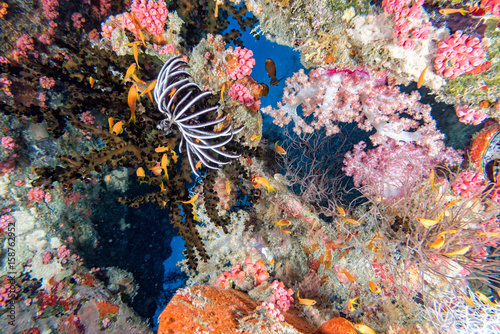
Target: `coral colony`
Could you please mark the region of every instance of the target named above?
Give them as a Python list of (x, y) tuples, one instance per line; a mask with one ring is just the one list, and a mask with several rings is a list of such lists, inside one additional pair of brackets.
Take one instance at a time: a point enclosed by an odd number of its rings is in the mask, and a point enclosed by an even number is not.
[[(4, 1), (0, 3), (0, 146), (0, 333), (302, 333), (306, 334), (365, 333), (500, 333), (500, 265), (497, 252), (500, 242), (500, 75), (500, 0), (450, 2), (417, 0), (351, 1), (326, 0), (306, 1), (222, 0), (201, 2), (150, 0), (114, 1)], [(300, 53), (302, 67), (282, 80), (284, 54), (266, 61), (269, 51), (244, 45), (242, 34), (248, 27), (255, 39), (276, 42)], [(177, 232), (186, 245), (174, 276), (184, 278), (169, 295), (163, 286), (162, 262), (174, 252), (168, 245)], [(265, 69), (271, 81), (258, 82), (256, 70)], [(229, 29), (228, 16), (240, 25), (241, 31)], [(279, 96), (277, 105), (266, 102), (266, 96)]]

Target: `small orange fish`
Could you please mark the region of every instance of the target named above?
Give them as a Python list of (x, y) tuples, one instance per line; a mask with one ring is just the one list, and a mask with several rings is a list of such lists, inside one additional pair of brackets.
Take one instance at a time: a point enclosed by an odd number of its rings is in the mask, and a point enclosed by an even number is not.
[(278, 140), (274, 145), (274, 149), (278, 154), (282, 155), (286, 155), (287, 153), (282, 147), (278, 145)]
[(162, 169), (163, 171), (164, 169), (165, 176), (167, 177), (167, 181), (169, 179), (168, 172), (167, 173), (167, 168), (169, 164), (169, 162), (167, 154), (164, 153), (161, 160), (160, 165)]
[(228, 180), (226, 182), (226, 193), (229, 195), (231, 192), (231, 188), (230, 186), (232, 182)]
[(157, 146), (159, 147), (155, 148), (155, 152), (160, 153), (161, 153), (165, 152), (169, 150), (169, 149), (168, 145), (167, 147), (161, 146)]
[(174, 163), (177, 163), (178, 157), (177, 153), (175, 151), (171, 150), (172, 156), (172, 160), (173, 158)]
[(199, 169), (201, 167), (202, 163), (202, 162), (200, 159), (195, 166), (195, 169)]
[(123, 131), (123, 123), (124, 122), (120, 121), (116, 123), (115, 123), (112, 128), (112, 133), (115, 133), (113, 134), (118, 135), (122, 133)]
[(276, 222), (274, 222), (275, 225), (280, 227), (283, 226), (288, 226), (292, 223), (287, 219), (281, 219), (280, 221)]
[(348, 218), (342, 218), (343, 221), (344, 219), (344, 221), (354, 225), (359, 225), (360, 223), (360, 222), (354, 219)]
[(176, 201), (179, 202), (186, 204), (190, 204), (194, 205), (194, 203), (197, 199), (199, 195), (199, 193), (196, 193), (190, 200), (186, 201)]
[(283, 232), (285, 234), (291, 234), (291, 231), (287, 230), (285, 230), (282, 228), (283, 226), (278, 227), (280, 228), (281, 232)]
[(145, 177), (145, 172), (143, 168), (141, 167), (139, 167), (136, 171), (137, 178), (138, 177)]
[(141, 92), (140, 96), (142, 96), (144, 94), (148, 94), (148, 96), (153, 104), (154, 102), (151, 92), (154, 88), (157, 80), (155, 78), (155, 80), (151, 82), (143, 92)]
[(162, 192), (166, 190), (164, 186), (163, 181), (162, 181), (160, 185), (160, 191)]
[(112, 117), (108, 117), (109, 131), (110, 134), (113, 133), (113, 129), (114, 121)]
[(428, 219), (422, 218), (416, 218), (417, 221), (422, 224), (425, 228), (429, 228), (435, 225), (441, 221), (442, 217), (442, 213), (439, 218), (435, 220)]
[(463, 15), (470, 13), (471, 12), (462, 8), (460, 9), (447, 8), (445, 9), (441, 9), (440, 8), (439, 13), (443, 15), (447, 15), (457, 13), (459, 13)]
[(95, 80), (91, 75), (89, 78), (89, 82), (91, 86), (91, 88), (93, 88), (95, 81)]
[(496, 307), (497, 305), (494, 303), (487, 297), (482, 293), (478, 291), (476, 291), (475, 294), (478, 299), (485, 304)]
[(458, 199), (447, 203), (444, 209), (447, 209), (456, 204), (460, 201), (462, 200), (460, 199)]
[(356, 279), (345, 269), (341, 268), (341, 272), (345, 275), (346, 275), (346, 276), (351, 283), (356, 284)]
[(127, 70), (124, 79), (122, 81), (123, 84), (127, 78), (128, 79), (135, 71), (137, 67), (137, 65), (136, 63), (132, 63)]
[(355, 312), (355, 310), (356, 310), (354, 306), (360, 304), (357, 302), (356, 301), (360, 298), (358, 297), (350, 299), (349, 298), (348, 305), (348, 310), (351, 312)]
[(417, 82), (417, 88), (421, 88), (421, 87), (423, 83), (425, 73), (429, 65), (426, 65), (426, 66), (423, 70), (419, 77), (418, 81)]
[(270, 190), (273, 190), (275, 193), (276, 191), (270, 184), (270, 182), (264, 177), (258, 176), (254, 178), (255, 183), (256, 183), (260, 185), (266, 189), (267, 189), (268, 193), (269, 194), (270, 194)]
[(300, 304), (305, 305), (308, 307), (305, 309), (309, 309), (311, 305), (312, 306), (316, 304), (316, 301), (312, 299), (304, 299), (299, 297), (299, 292), (297, 289), (297, 298)]
[(131, 116), (129, 122), (133, 121), (135, 124), (136, 120), (136, 117), (135, 113), (136, 109), (136, 104), (138, 96), (137, 85), (135, 84), (133, 84), (130, 89), (129, 91), (128, 98), (128, 105), (131, 110)]
[(445, 253), (442, 255), (450, 256), (461, 255), (465, 255), (471, 248), (471, 246), (467, 246), (453, 252)]
[(216, 0), (216, 5), (214, 13), (214, 17), (217, 18), (218, 14), (218, 11), (219, 1)]
[(380, 287), (375, 283), (371, 280), (368, 281), (368, 282), (370, 290), (375, 293), (377, 294), (381, 292), (382, 291)]
[(481, 101), (479, 105), (481, 109), (482, 108), (488, 108), (492, 105), (491, 104), (489, 101), (485, 100)]
[(220, 96), (220, 97), (223, 101), (224, 97), (225, 85), (222, 85)]
[(131, 76), (136, 83), (137, 81), (137, 83), (145, 85), (147, 83), (138, 78), (136, 74), (135, 73), (131, 75)]
[(172, 88), (169, 94), (169, 97), (172, 98), (176, 91), (176, 89), (174, 88)]
[(254, 141), (259, 139), (263, 136), (254, 134), (250, 137), (250, 141)]
[(360, 333), (365, 334), (376, 334), (376, 332), (374, 330), (367, 326), (362, 324), (356, 324), (355, 326), (354, 324), (354, 328), (360, 332)]
[(133, 53), (136, 64), (137, 64), (137, 68), (140, 69), (139, 63), (138, 60), (138, 54), (139, 50), (138, 49), (138, 45), (142, 42), (138, 41), (134, 41), (134, 42), (126, 44), (124, 45), (127, 46), (132, 46), (133, 50)]
[(443, 247), (445, 243), (445, 239), (444, 235), (438, 235), (438, 236), (435, 241), (431, 244), (432, 243), (429, 243), (429, 247), (433, 248), (437, 250), (439, 250)]
[(336, 207), (339, 212), (339, 214), (342, 216), (340, 217), (345, 217), (346, 215), (346, 214), (345, 210), (341, 207), (338, 206)]
[(140, 36), (141, 41), (145, 47), (146, 47), (144, 35), (142, 31), (143, 30), (138, 30), (139, 38)]

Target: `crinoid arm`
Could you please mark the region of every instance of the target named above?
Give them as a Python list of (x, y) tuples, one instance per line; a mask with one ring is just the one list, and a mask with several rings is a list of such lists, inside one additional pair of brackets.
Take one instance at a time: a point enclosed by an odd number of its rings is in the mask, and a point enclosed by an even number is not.
[(159, 73), (154, 91), (154, 98), (157, 103), (159, 111), (167, 117), (157, 127), (167, 133), (177, 130), (181, 133), (180, 153), (186, 152), (193, 173), (200, 176), (195, 167), (198, 160), (205, 166), (212, 169), (219, 169), (241, 155), (224, 151), (223, 146), (227, 144), (233, 139), (233, 135), (241, 131), (243, 127), (234, 129), (229, 125), (219, 131), (213, 131), (214, 126), (224, 122), (226, 115), (212, 120), (207, 117), (209, 113), (218, 109), (217, 105), (200, 109), (196, 106), (203, 105), (212, 94), (208, 91), (204, 91), (195, 83), (189, 81), (190, 74), (184, 70), (188, 65), (177, 56), (168, 60), (163, 66)]

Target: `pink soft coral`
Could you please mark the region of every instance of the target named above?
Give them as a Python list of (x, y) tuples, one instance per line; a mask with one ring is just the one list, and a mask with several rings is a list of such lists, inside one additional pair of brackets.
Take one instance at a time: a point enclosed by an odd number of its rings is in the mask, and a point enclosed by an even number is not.
[(167, 18), (168, 12), (165, 1), (161, 0), (160, 1), (150, 0), (149, 1), (143, 0), (134, 0), (131, 6), (131, 9), (139, 21), (140, 25), (144, 28), (148, 30), (148, 32), (154, 35), (158, 34), (162, 34), (164, 31), (164, 25)]

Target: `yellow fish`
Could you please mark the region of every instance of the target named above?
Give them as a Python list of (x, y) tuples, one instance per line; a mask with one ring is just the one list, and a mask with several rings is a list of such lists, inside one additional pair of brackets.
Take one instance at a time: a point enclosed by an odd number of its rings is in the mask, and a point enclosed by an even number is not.
[(144, 35), (142, 31), (140, 30), (138, 30), (139, 38), (140, 36), (141, 41), (145, 47), (146, 47)]
[(181, 202), (185, 204), (190, 204), (194, 205), (194, 203), (198, 197), (199, 195), (199, 193), (196, 193), (190, 200), (186, 201), (178, 201), (176, 202)]
[(231, 193), (231, 186), (230, 188), (231, 181), (227, 180), (226, 185), (226, 193), (229, 194)]
[(135, 63), (131, 64), (127, 70), (124, 78), (122, 82), (122, 83), (133, 74), (134, 74), (135, 71), (137, 67), (137, 65), (138, 64)]
[(453, 252), (447, 253), (442, 254), (448, 256), (461, 255), (465, 255), (471, 248), (470, 244), (469, 246), (464, 247), (459, 250)]
[(456, 204), (460, 201), (462, 200), (460, 199), (458, 199), (447, 203), (444, 209), (447, 209)]
[(153, 98), (151, 94), (151, 92), (154, 88), (157, 80), (155, 78), (155, 80), (151, 82), (143, 92), (141, 92), (140, 96), (145, 95), (143, 94), (148, 94), (148, 96), (152, 102), (154, 102)]
[(159, 146), (156, 149), (155, 147), (155, 152), (161, 153), (165, 152), (169, 150), (169, 147)]
[(136, 74), (135, 73), (130, 76), (137, 82), (137, 83), (145, 85), (147, 83), (138, 78)]
[[(421, 88), (421, 86), (422, 86), (425, 73), (429, 65), (427, 65), (422, 72), (417, 82), (417, 88)], [(434, 179), (434, 170), (432, 170), (432, 185), (434, 189), (434, 183), (433, 185)]]
[(354, 328), (360, 332), (360, 333), (365, 334), (376, 334), (374, 330), (367, 326), (362, 324), (358, 324), (354, 325)]
[(275, 225), (280, 227), (283, 226), (288, 226), (292, 223), (287, 219), (281, 219), (280, 221), (276, 222), (274, 222)]
[(440, 8), (439, 13), (443, 15), (447, 15), (457, 13), (459, 13), (463, 15), (470, 13), (469, 11), (462, 8), (460, 9), (447, 8), (445, 9), (441, 9)]
[(305, 309), (309, 309), (311, 305), (312, 306), (316, 304), (316, 301), (312, 299), (304, 299), (299, 297), (299, 292), (297, 289), (297, 298), (300, 304), (305, 305), (308, 307)]
[(478, 299), (485, 304), (487, 304), (491, 306), (498, 306), (494, 303), (487, 297), (482, 293), (478, 291), (476, 291), (475, 294)]
[(441, 213), (438, 218), (439, 219), (434, 220), (422, 218), (416, 218), (417, 221), (422, 224), (425, 228), (429, 228), (435, 225), (441, 221), (442, 219), (443, 214)]
[(169, 161), (167, 155), (164, 153), (161, 160), (160, 166), (164, 171), (166, 178), (167, 176), (167, 181), (169, 178), (167, 170), (167, 166), (169, 165)]
[(136, 171), (137, 178), (138, 177), (145, 177), (145, 172), (143, 168), (141, 167), (139, 167)]
[(347, 216), (346, 215), (346, 214), (345, 210), (341, 207), (337, 207), (339, 206), (336, 207), (339, 212), (339, 214), (343, 217)]
[(345, 275), (346, 275), (346, 276), (350, 282), (356, 284), (356, 279), (345, 269), (341, 268), (341, 272)]
[(91, 88), (93, 88), (95, 81), (95, 80), (91, 75), (89, 78), (89, 82), (91, 86)]
[(220, 97), (223, 101), (224, 98), (223, 95), (224, 97), (225, 85), (223, 85), (221, 89)]
[(263, 136), (254, 134), (250, 137), (250, 141), (254, 141), (259, 139)]
[(359, 299), (359, 297), (355, 297), (357, 298), (349, 299), (348, 305), (348, 309), (350, 312), (354, 312), (356, 310), (354, 306), (357, 305), (358, 305), (360, 304), (355, 301)]
[(174, 161), (174, 163), (177, 163), (178, 157), (177, 153), (175, 151), (171, 150), (172, 156), (173, 154), (172, 158)]
[(371, 291), (377, 294), (381, 292), (382, 291), (380, 287), (375, 283), (371, 280), (369, 280), (369, 287)]
[(278, 145), (278, 141), (274, 144), (274, 148), (277, 153), (281, 155), (285, 155), (287, 154), (285, 150), (280, 146)]
[(430, 247), (436, 249), (436, 250), (440, 250), (444, 245), (445, 243), (445, 239), (444, 235), (438, 235), (438, 236), (434, 242), (431, 244), (430, 242), (429, 245)]
[(357, 220), (348, 218), (341, 218), (345, 221), (354, 225), (358, 225), (360, 224)]
[(108, 117), (109, 131), (110, 134), (113, 133), (113, 129), (114, 121), (112, 117)]
[(283, 226), (278, 227), (280, 228), (281, 232), (283, 232), (285, 234), (291, 234), (291, 231), (287, 230), (285, 230), (282, 228)]
[(131, 116), (129, 122), (132, 121), (135, 123), (136, 121), (136, 114), (135, 116), (137, 97), (138, 99), (137, 85), (135, 84), (133, 84), (130, 89), (129, 91), (128, 98), (128, 105), (131, 110)]
[(112, 133), (115, 133), (113, 134), (118, 135), (122, 133), (123, 131), (123, 122), (121, 121), (116, 123), (115, 123), (112, 128)]
[(266, 189), (267, 189), (268, 193), (269, 194), (270, 194), (270, 190), (272, 190), (275, 192), (277, 191), (271, 186), (269, 182), (265, 177), (258, 176), (254, 178), (255, 182), (256, 183), (260, 185)]
[(133, 53), (136, 64), (137, 64), (137, 68), (140, 69), (140, 67), (138, 61), (138, 45), (142, 42), (138, 41), (136, 41), (131, 43), (125, 44), (125, 46), (132, 46), (133, 50)]

